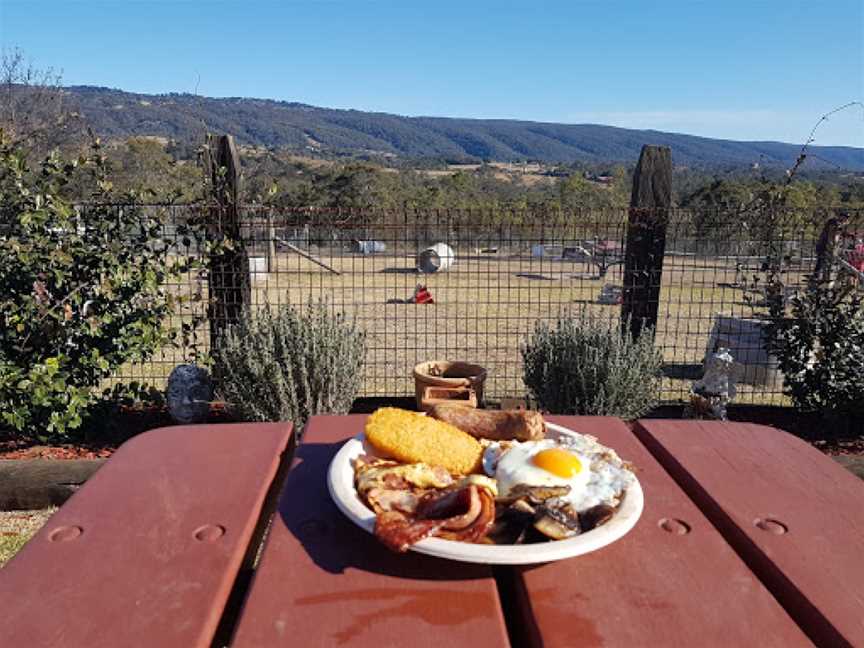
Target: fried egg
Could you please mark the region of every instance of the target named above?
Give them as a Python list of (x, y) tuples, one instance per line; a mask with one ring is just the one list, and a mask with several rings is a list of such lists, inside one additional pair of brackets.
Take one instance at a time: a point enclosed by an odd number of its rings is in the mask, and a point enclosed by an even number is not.
[(590, 463), (583, 457), (560, 446), (553, 439), (544, 441), (519, 443), (514, 445), (499, 457), (495, 471), (495, 477), (498, 483), (499, 495), (506, 496), (512, 488), (518, 485), (541, 486), (569, 486), (571, 493), (584, 488), (590, 478), (589, 469)]
[(614, 451), (598, 443), (594, 437), (579, 434), (543, 441), (489, 445), (484, 454), (483, 463), (485, 473), (496, 478), (500, 497), (505, 497), (509, 491), (517, 485), (540, 486), (570, 486), (570, 492), (558, 499), (571, 505), (579, 513), (599, 504), (617, 507), (624, 492), (634, 482), (634, 475)]

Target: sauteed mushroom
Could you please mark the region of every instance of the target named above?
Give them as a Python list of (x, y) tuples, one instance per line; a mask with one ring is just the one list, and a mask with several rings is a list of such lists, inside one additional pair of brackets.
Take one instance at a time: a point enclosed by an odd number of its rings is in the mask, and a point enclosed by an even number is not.
[(510, 489), (506, 496), (500, 497), (496, 500), (500, 503), (512, 503), (518, 500), (523, 499), (532, 504), (539, 504), (553, 497), (562, 497), (570, 492), (570, 486), (532, 486), (520, 484)]
[(570, 506), (558, 507), (544, 505), (538, 508), (533, 527), (546, 536), (555, 540), (562, 540), (579, 534), (582, 530), (580, 525), (579, 516)]
[(614, 508), (604, 504), (599, 504), (579, 514), (579, 522), (584, 533), (607, 522), (614, 514)]
[(560, 499), (569, 492), (570, 486), (558, 486), (554, 487), (519, 485), (510, 490), (507, 495), (496, 500), (496, 521), (489, 533), (489, 539), (496, 544), (520, 544), (541, 541), (548, 539), (559, 540), (570, 538), (593, 529), (607, 522), (614, 514), (614, 509), (602, 503), (579, 514), (566, 500)]

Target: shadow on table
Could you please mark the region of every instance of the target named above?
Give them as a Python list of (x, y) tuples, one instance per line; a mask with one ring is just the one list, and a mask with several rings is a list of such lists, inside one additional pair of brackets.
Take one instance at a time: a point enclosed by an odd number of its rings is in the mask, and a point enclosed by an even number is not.
[(327, 486), (327, 472), (331, 460), (344, 442), (330, 444), (301, 443), (295, 452), (294, 463), (285, 482), (275, 524), (280, 519), (318, 567), (330, 573), (338, 574), (350, 569), (355, 569), (389, 576), (429, 580), (465, 580), (489, 577), (489, 570), (485, 566), (450, 561), (416, 553), (398, 554), (389, 551), (370, 534), (354, 524), (340, 512), (330, 497)]

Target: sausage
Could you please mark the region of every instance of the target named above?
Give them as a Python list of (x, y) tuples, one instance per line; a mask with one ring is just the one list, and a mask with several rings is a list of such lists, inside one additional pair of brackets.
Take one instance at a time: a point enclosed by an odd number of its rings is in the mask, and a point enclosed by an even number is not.
[(535, 411), (513, 410), (483, 410), (452, 404), (436, 404), (431, 407), (426, 415), (450, 424), (475, 437), (496, 440), (510, 440), (525, 441), (542, 439), (545, 435), (545, 425), (541, 414)]

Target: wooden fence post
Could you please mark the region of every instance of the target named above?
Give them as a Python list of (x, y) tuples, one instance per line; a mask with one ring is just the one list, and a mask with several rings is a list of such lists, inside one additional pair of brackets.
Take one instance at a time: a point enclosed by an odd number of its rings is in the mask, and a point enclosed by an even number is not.
[(844, 226), (850, 217), (847, 212), (839, 212), (825, 221), (815, 248), (816, 260), (814, 268), (809, 280), (811, 286), (821, 283), (833, 286), (839, 264), (842, 238), (844, 231)]
[(629, 332), (637, 337), (645, 327), (656, 327), (669, 212), (671, 204), (671, 185), (672, 177), (671, 150), (667, 147), (645, 145), (642, 149), (634, 174), (627, 228), (623, 282), (623, 299), (621, 313), (622, 328), (626, 327), (629, 319)]
[(276, 240), (276, 230), (274, 222), (272, 209), (267, 209), (267, 268), (268, 272), (277, 272)]
[[(250, 304), (251, 286), (248, 259), (242, 238), (238, 197), (240, 164), (237, 150), (232, 136), (208, 136), (208, 145), (205, 152), (205, 171), (211, 188), (213, 205), (208, 231), (211, 236), (211, 242), (218, 246), (209, 259), (208, 287), (209, 295), (208, 317), (210, 326), (210, 351), (216, 349), (219, 337), (229, 324), (238, 320), (244, 309)], [(226, 246), (218, 245), (224, 241), (228, 242)]]

